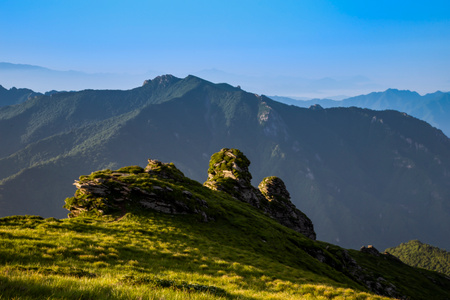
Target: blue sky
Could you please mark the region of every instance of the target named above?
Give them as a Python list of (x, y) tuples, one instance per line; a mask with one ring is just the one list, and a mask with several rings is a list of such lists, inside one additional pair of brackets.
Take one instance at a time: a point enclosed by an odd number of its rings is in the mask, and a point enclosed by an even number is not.
[(450, 1), (327, 1), (323, 0), (289, 1), (224, 0), (220, 1), (126, 1), (80, 0), (76, 1), (38, 0), (31, 1), (13, 0), (1, 0), (0, 5), (0, 62), (37, 65), (60, 71), (73, 70), (89, 73), (110, 73), (142, 77), (134, 86), (139, 86), (146, 76), (169, 73), (181, 77), (195, 73), (213, 81), (227, 81), (233, 84), (240, 84), (244, 89), (262, 94), (307, 97), (344, 94), (351, 95), (390, 88), (409, 89), (424, 93), (450, 90)]

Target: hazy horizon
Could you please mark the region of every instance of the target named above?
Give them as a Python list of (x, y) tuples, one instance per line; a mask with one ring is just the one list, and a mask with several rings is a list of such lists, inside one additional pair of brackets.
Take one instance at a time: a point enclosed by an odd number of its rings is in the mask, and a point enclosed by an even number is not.
[[(90, 1), (62, 2), (44, 0), (40, 1), (1, 1), (0, 6), (0, 31), (2, 38), (0, 61), (9, 63), (39, 66), (60, 72), (61, 78), (33, 76), (15, 76), (0, 71), (0, 84), (6, 87), (27, 87), (38, 91), (55, 90), (76, 90), (92, 88), (126, 89), (138, 86), (145, 80), (164, 73), (182, 77), (192, 74), (214, 82), (225, 82), (240, 86), (245, 90), (261, 94), (296, 97), (323, 98), (334, 96), (352, 96), (390, 88), (415, 91), (421, 94), (450, 90), (450, 19), (448, 15), (450, 2), (431, 0), (425, 4), (407, 1), (338, 1), (232, 1), (222, 2), (200, 1), (130, 1)], [(69, 80), (61, 73), (71, 73)]]

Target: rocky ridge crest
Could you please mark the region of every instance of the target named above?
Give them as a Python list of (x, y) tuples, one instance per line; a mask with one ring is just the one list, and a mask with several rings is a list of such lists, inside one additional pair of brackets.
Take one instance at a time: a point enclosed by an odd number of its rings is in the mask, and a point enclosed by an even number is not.
[(208, 171), (208, 178), (203, 187), (198, 183), (188, 178), (172, 163), (164, 163), (157, 160), (149, 159), (145, 169), (138, 166), (125, 167), (115, 171), (107, 170), (95, 172), (88, 176), (82, 176), (73, 184), (78, 188), (73, 198), (67, 198), (65, 208), (70, 211), (69, 217), (75, 217), (86, 213), (100, 215), (125, 213), (131, 206), (172, 214), (198, 214), (203, 222), (207, 222), (215, 219), (208, 212), (208, 201), (198, 193), (194, 189), (208, 187), (209, 189), (224, 191), (236, 199), (249, 204), (260, 210), (281, 224), (298, 232), (312, 239), (316, 238), (311, 220), (290, 202), (290, 196), (282, 180), (276, 177), (267, 177), (261, 182), (259, 190), (251, 186), (251, 175), (248, 169), (250, 162), (241, 151), (234, 149), (223, 149), (211, 157), (210, 167)]
[(232, 149), (225, 148), (211, 156), (208, 172), (208, 178), (204, 185), (215, 190), (220, 190), (228, 193), (237, 199), (247, 203), (261, 210), (272, 218), (276, 220), (281, 224), (298, 232), (314, 240), (316, 239), (316, 234), (311, 220), (290, 201), (290, 195), (284, 183), (280, 178), (273, 176), (264, 178), (257, 189), (251, 185), (251, 181), (252, 177), (249, 171), (250, 160), (238, 149)]
[(212, 220), (204, 213), (208, 206), (206, 201), (196, 196), (184, 186), (193, 183), (172, 163), (165, 163), (149, 159), (149, 163), (145, 169), (138, 166), (125, 167), (115, 171), (105, 170), (95, 172), (88, 176), (82, 176), (74, 184), (77, 188), (74, 197), (67, 198), (64, 207), (70, 211), (69, 217), (76, 217), (84, 214), (93, 215), (121, 215), (132, 209), (147, 209), (170, 214), (199, 214), (202, 221), (206, 222)]
[[(313, 240), (317, 238), (311, 220), (293, 205), (290, 199), (290, 195), (281, 179), (274, 176), (264, 178), (257, 188), (251, 186), (251, 175), (248, 169), (250, 162), (240, 150), (224, 148), (211, 157), (207, 180), (203, 185), (186, 177), (173, 163), (164, 163), (157, 160), (149, 159), (145, 169), (138, 166), (125, 167), (114, 171), (110, 170), (97, 171), (87, 176), (82, 176), (74, 184), (77, 188), (75, 196), (67, 199), (64, 207), (70, 211), (69, 217), (74, 217), (86, 215), (110, 215), (118, 217), (129, 211), (151, 210), (169, 214), (189, 214), (198, 216), (199, 222), (213, 222), (218, 215), (214, 213), (209, 197), (214, 197), (214, 191), (222, 191), (238, 200), (253, 206), (283, 225), (296, 231)], [(311, 244), (309, 248), (298, 244), (304, 251), (319, 261), (328, 265), (332, 268), (342, 272), (371, 291), (379, 294), (393, 297), (402, 298), (396, 287), (387, 280), (360, 266), (347, 250), (330, 245), (324, 248)], [(372, 256), (376, 256), (393, 263), (402, 263), (388, 254), (380, 254), (373, 246), (362, 248), (360, 252)]]

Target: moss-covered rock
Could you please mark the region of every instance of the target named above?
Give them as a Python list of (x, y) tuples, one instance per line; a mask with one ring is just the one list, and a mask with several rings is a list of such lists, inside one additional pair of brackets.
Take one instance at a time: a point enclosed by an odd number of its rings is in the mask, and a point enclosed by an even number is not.
[(81, 176), (74, 184), (77, 188), (74, 197), (67, 198), (64, 207), (70, 211), (69, 217), (74, 217), (82, 215), (97, 216), (109, 215), (119, 216), (131, 210), (149, 209), (170, 214), (198, 214), (201, 221), (209, 221), (214, 220), (214, 212), (209, 209), (207, 200), (212, 190), (220, 190), (240, 201), (248, 203), (285, 226), (297, 231), (312, 239), (316, 238), (312, 223), (302, 212), (295, 208), (290, 200), (290, 196), (282, 180), (276, 177), (266, 177), (260, 185), (260, 191), (251, 185), (251, 175), (249, 171), (250, 160), (239, 150), (225, 148), (213, 155), (210, 163), (208, 179), (204, 186), (188, 178), (172, 163), (165, 163), (155, 160), (149, 159), (146, 168), (135, 166), (124, 167), (114, 171), (106, 170), (98, 171), (86, 176)]
[(248, 159), (240, 150), (236, 149), (223, 148), (218, 152), (212, 155), (211, 158), (208, 171), (208, 178), (204, 185), (214, 190), (218, 190), (223, 191), (231, 195), (237, 199), (250, 204), (266, 212), (268, 210), (264, 209), (268, 206), (268, 201), (260, 192), (251, 185), (252, 176), (249, 170), (250, 161)]
[(232, 149), (224, 148), (218, 152), (212, 155), (209, 165), (208, 174), (208, 181), (219, 188), (221, 182), (225, 179), (229, 178), (235, 180), (242, 185), (250, 185), (252, 177), (249, 168), (250, 162), (246, 156), (238, 149)]
[(148, 164), (145, 169), (145, 172), (150, 173), (148, 174), (156, 175), (162, 178), (166, 179), (170, 179), (181, 182), (185, 177), (183, 173), (172, 163), (164, 163), (157, 160), (148, 159)]
[(270, 215), (280, 223), (287, 227), (299, 232), (312, 239), (316, 239), (316, 235), (314, 229), (313, 224), (309, 218), (304, 213), (297, 209), (290, 199), (290, 195), (283, 181), (279, 177), (271, 176), (263, 179), (258, 187), (260, 191), (269, 202), (269, 209)]
[(170, 214), (199, 214), (201, 220), (206, 221), (211, 220), (204, 211), (208, 207), (207, 202), (190, 190), (202, 187), (199, 183), (186, 178), (181, 171), (177, 169), (173, 163), (162, 163), (158, 161), (149, 159), (149, 163), (145, 169), (138, 166), (133, 166), (121, 168), (115, 171), (108, 170), (98, 171), (86, 176), (81, 176), (74, 184), (77, 188), (74, 197), (67, 198), (64, 207), (70, 211), (69, 217), (84, 215), (98, 216), (107, 215), (119, 216), (131, 210), (149, 209)]
[(208, 178), (204, 185), (212, 189), (227, 192), (237, 199), (250, 204), (259, 209), (283, 225), (299, 232), (312, 239), (316, 238), (312, 222), (306, 215), (296, 208), (294, 204), (290, 201), (290, 195), (284, 183), (280, 178), (272, 176), (264, 178), (259, 186), (259, 190), (255, 188), (251, 185), (251, 174), (249, 171), (250, 160), (239, 150), (225, 148), (211, 156), (208, 172)]
[(275, 201), (280, 201), (285, 202), (290, 201), (290, 195), (286, 188), (284, 182), (279, 178), (274, 176), (270, 176), (263, 179), (261, 183), (257, 186), (261, 192), (270, 202)]

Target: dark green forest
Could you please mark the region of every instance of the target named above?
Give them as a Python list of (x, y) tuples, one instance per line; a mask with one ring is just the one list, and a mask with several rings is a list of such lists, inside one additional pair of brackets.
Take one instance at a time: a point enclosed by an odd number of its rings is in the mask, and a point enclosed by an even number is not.
[(423, 243), (418, 240), (413, 240), (406, 243), (403, 243), (395, 247), (389, 248), (385, 251), (399, 258), (403, 262), (411, 266), (422, 268), (439, 272), (450, 276), (450, 254), (448, 251)]

